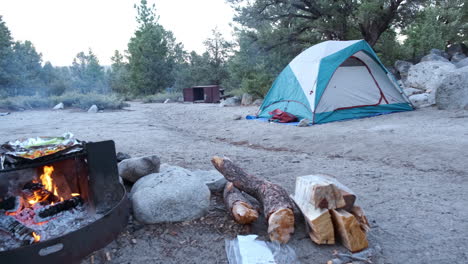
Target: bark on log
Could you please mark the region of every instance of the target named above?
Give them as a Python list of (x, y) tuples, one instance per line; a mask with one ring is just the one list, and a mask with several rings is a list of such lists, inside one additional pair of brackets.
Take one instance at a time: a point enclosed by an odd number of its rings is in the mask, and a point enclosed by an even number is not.
[(227, 158), (222, 158), (214, 156), (211, 160), (214, 166), (228, 181), (232, 182), (234, 186), (257, 199), (263, 206), (264, 214), (268, 222), (268, 232), (270, 240), (282, 243), (287, 243), (289, 240), (291, 235), (294, 231), (294, 223), (293, 204), (286, 191), (278, 185), (248, 174)]
[(37, 214), (40, 218), (46, 218), (57, 214), (64, 211), (69, 210), (78, 206), (82, 204), (83, 202), (82, 198), (78, 196), (71, 198), (62, 202), (59, 202), (55, 204), (45, 208), (41, 209)]
[(225, 204), (235, 221), (241, 224), (249, 224), (257, 220), (259, 215), (256, 209), (242, 194), (238, 189), (234, 187), (233, 183), (229, 182), (225, 185), (224, 193), (223, 196)]
[(365, 233), (362, 229), (355, 217), (350, 213), (345, 210), (341, 209), (331, 210), (331, 212), (334, 225), (337, 231), (339, 237), (344, 246), (352, 252), (360, 251), (368, 247), (368, 241)]
[(33, 234), (34, 230), (30, 229), (14, 218), (10, 216), (2, 216), (0, 219), (0, 229), (6, 232), (11, 235), (15, 238), (22, 242), (22, 245), (27, 245), (31, 244), (34, 240)]

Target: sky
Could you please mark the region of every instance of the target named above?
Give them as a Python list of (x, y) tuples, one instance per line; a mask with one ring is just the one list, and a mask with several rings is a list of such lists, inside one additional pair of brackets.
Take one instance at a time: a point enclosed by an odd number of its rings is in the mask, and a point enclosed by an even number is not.
[[(81, 51), (87, 52), (90, 47), (97, 56), (101, 65), (111, 65), (110, 58), (116, 50), (122, 51), (126, 49), (127, 45), (137, 26), (135, 18), (136, 10), (132, 7), (140, 0), (0, 0), (0, 14), (12, 34), (15, 41), (31, 40), (38, 52), (42, 53), (43, 62), (49, 61), (55, 66), (62, 66), (71, 65), (74, 57)], [(182, 42), (187, 51), (194, 50), (199, 53), (204, 51), (203, 41), (210, 37), (212, 31), (216, 26), (227, 40), (232, 40), (232, 28), (228, 25), (232, 22), (233, 10), (222, 0), (187, 0), (183, 1), (165, 0), (148, 0), (149, 4), (156, 3), (156, 11), (159, 16), (159, 23), (163, 25), (165, 29), (173, 32), (178, 42)]]

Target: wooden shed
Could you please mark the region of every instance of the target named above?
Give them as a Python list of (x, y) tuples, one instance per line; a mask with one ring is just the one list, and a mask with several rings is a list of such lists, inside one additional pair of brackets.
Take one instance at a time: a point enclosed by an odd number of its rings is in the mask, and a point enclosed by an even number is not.
[(207, 86), (196, 86), (189, 88), (184, 88), (183, 90), (184, 102), (192, 102), (213, 103), (217, 103), (220, 101), (222, 90), (219, 85), (211, 85)]

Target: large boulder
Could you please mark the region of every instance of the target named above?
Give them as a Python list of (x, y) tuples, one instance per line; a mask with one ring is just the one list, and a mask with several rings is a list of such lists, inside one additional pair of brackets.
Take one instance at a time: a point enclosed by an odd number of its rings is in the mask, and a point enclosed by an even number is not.
[(247, 93), (244, 93), (242, 97), (241, 104), (241, 105), (245, 106), (250, 105), (253, 103), (253, 96)]
[(205, 183), (212, 193), (219, 193), (223, 191), (224, 187), (227, 182), (223, 175), (216, 170), (211, 170), (207, 171), (203, 170), (194, 170), (196, 171), (192, 171), (192, 174), (199, 179)]
[(451, 56), (447, 53), (439, 49), (431, 49), (429, 53), (430, 54), (439, 56), (445, 58), (445, 59), (449, 59), (450, 57)]
[(54, 110), (60, 110), (64, 109), (64, 105), (61, 101), (60, 103), (54, 106), (53, 109)]
[(90, 113), (97, 113), (98, 111), (98, 107), (96, 105), (92, 105), (88, 110), (87, 112)]
[(414, 94), (418, 94), (423, 93), (423, 91), (419, 89), (411, 88), (404, 88), (403, 91), (406, 96), (410, 96)]
[(448, 110), (463, 109), (468, 110), (468, 66), (466, 71), (461, 69), (451, 73), (447, 74), (443, 82), (437, 91), (436, 96), (436, 101), (438, 109), (450, 109)]
[(407, 61), (397, 60), (394, 65), (394, 66), (396, 70), (400, 75), (401, 79), (406, 80), (408, 73), (408, 72), (410, 68), (413, 64), (413, 63)]
[(442, 56), (437, 55), (432, 53), (429, 54), (425, 56), (421, 59), (421, 62), (430, 61), (435, 61), (448, 62), (450, 61), (446, 58)]
[(457, 63), (461, 61), (466, 58), (468, 57), (465, 54), (461, 53), (455, 53), (451, 58), (451, 62), (453, 63)]
[(230, 97), (222, 101), (220, 104), (221, 107), (228, 106), (237, 106), (241, 104), (241, 99), (237, 96), (233, 96), (235, 97)]
[(408, 97), (409, 99), (415, 107), (419, 108), (427, 106), (429, 106), (429, 94), (425, 93), (421, 93), (423, 94), (415, 94)]
[(447, 49), (447, 52), (450, 57), (451, 58), (454, 54), (458, 53), (462, 53), (463, 54), (468, 55), (468, 48), (465, 44), (461, 43), (457, 43), (459, 44), (454, 44), (450, 45)]
[(457, 68), (462, 68), (468, 66), (468, 58), (465, 58), (455, 64)]
[(139, 179), (149, 174), (158, 173), (160, 168), (160, 161), (159, 157), (155, 155), (140, 157), (125, 159), (118, 163), (118, 169), (120, 177), (130, 182), (135, 182)]
[(435, 92), (442, 82), (446, 74), (453, 72), (456, 68), (453, 64), (448, 62), (434, 61), (425, 61), (412, 66), (409, 70), (407, 79), (405, 82), (405, 86), (409, 88), (413, 88), (422, 90), (426, 91), (429, 90)]
[(189, 171), (180, 167), (172, 166), (165, 166), (160, 173), (156, 173), (148, 175), (138, 180), (132, 188), (130, 196), (132, 201), (134, 217), (140, 222), (147, 224), (151, 224), (167, 222), (175, 222), (188, 221), (202, 217), (208, 212), (210, 203), (210, 191), (205, 183)]
[(261, 106), (263, 102), (263, 99), (256, 99), (253, 103), (253, 105), (257, 106)]

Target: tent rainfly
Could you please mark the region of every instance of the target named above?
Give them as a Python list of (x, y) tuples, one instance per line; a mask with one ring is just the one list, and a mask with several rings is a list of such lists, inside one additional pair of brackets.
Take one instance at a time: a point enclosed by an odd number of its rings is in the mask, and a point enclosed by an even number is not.
[(393, 76), (384, 66), (368, 43), (363, 40), (353, 40), (351, 41), (326, 41), (313, 46), (304, 51), (292, 60), (276, 79), (265, 98), (259, 110), (258, 117), (263, 118), (271, 118), (270, 112), (276, 108), (295, 115), (300, 119), (308, 119), (314, 124), (373, 116), (388, 113), (413, 110), (411, 103), (405, 95)]

